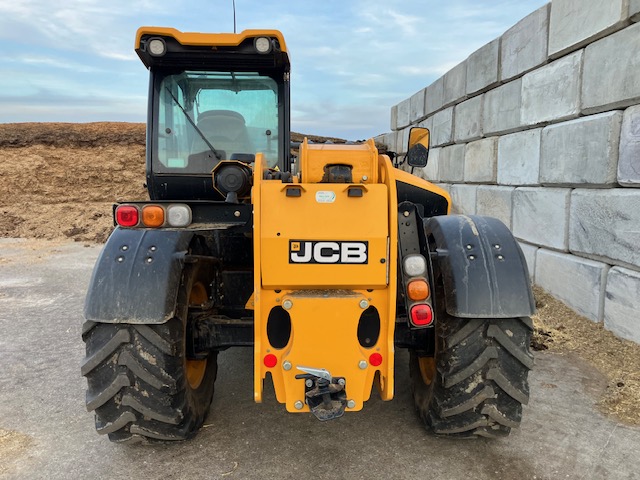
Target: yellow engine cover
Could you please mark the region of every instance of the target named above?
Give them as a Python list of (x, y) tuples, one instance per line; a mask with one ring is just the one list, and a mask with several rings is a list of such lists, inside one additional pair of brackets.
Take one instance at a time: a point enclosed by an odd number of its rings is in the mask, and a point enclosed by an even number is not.
[(326, 164), (341, 164), (351, 166), (354, 183), (377, 183), (379, 170), (378, 161), (378, 153), (373, 138), (362, 144), (348, 146), (337, 144), (308, 144), (306, 137), (300, 147), (300, 171), (302, 175), (302, 183), (320, 183), (325, 173), (324, 168)]

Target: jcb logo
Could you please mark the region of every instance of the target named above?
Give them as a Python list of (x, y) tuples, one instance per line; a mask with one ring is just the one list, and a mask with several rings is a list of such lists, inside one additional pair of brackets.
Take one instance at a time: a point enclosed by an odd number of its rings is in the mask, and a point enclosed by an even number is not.
[(289, 251), (289, 263), (320, 264), (368, 264), (368, 241), (307, 241), (291, 240)]

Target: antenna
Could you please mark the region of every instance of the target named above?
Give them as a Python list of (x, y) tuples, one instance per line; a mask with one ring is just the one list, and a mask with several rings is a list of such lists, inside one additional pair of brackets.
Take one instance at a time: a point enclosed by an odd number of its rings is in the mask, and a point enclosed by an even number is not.
[(235, 0), (232, 0), (233, 6), (233, 12), (234, 30), (234, 34), (236, 34), (236, 13)]

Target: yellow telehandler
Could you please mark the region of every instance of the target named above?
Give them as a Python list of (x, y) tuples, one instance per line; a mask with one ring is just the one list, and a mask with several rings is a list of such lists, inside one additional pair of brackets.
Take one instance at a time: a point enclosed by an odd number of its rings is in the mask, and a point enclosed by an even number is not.
[[(83, 335), (87, 353), (81, 369), (88, 382), (86, 407), (95, 413), (96, 430), (116, 442), (183, 440), (194, 435), (207, 417), (214, 391), (218, 353), (236, 345), (254, 348), (254, 400), (262, 402), (264, 378), (270, 374), (277, 398), (289, 412), (310, 413), (324, 422), (364, 408), (374, 386), (384, 401), (394, 398), (394, 349), (405, 348), (410, 352), (410, 375), (415, 407), (426, 425), (433, 433), (460, 437), (502, 437), (518, 426), (529, 396), (527, 376), (534, 361), (529, 349), (534, 305), (526, 264), (518, 244), (502, 222), (489, 217), (450, 215), (451, 199), (445, 190), (392, 166), (393, 153), (380, 155), (373, 141), (352, 145), (302, 143), (294, 166), (290, 151), (290, 62), (284, 36), (277, 30), (246, 30), (237, 34), (184, 33), (171, 28), (145, 27), (138, 29), (134, 48), (150, 74), (146, 158), (149, 201), (117, 203), (113, 210), (115, 227), (96, 263), (86, 299)], [(412, 128), (404, 161), (411, 167), (425, 167), (429, 150), (429, 130)]]

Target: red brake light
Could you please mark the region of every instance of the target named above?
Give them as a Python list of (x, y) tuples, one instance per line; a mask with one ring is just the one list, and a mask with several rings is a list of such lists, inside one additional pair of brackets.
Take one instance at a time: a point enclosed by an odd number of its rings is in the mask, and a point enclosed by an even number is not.
[(374, 353), (370, 355), (369, 360), (370, 365), (371, 365), (375, 367), (380, 366), (383, 360), (382, 354), (378, 353)]
[(277, 358), (275, 355), (271, 354), (267, 354), (264, 358), (264, 365), (268, 368), (273, 368), (277, 363)]
[(139, 215), (138, 210), (135, 206), (122, 205), (117, 207), (116, 212), (116, 221), (118, 225), (125, 227), (132, 227), (137, 225), (139, 220)]
[(411, 322), (416, 326), (426, 326), (430, 325), (433, 321), (433, 313), (432, 309), (429, 305), (423, 304), (414, 305), (411, 309)]

